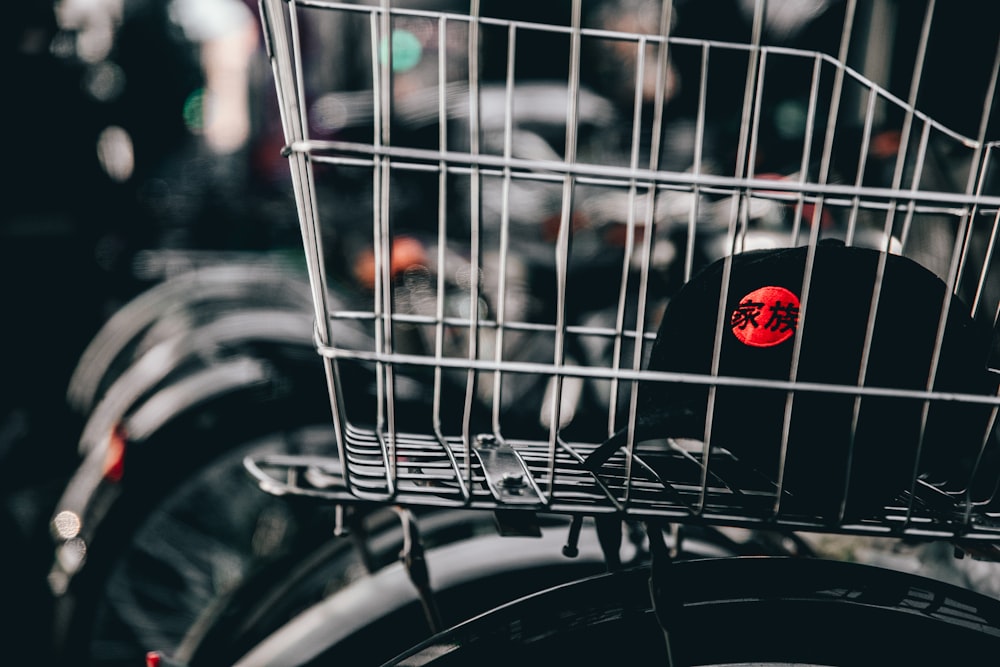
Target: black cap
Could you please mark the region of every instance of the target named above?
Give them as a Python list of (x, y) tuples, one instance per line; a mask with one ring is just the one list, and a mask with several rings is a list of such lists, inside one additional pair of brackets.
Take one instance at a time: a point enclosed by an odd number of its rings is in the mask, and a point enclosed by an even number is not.
[[(990, 426), (991, 406), (981, 403), (931, 400), (924, 436), (920, 438), (924, 400), (891, 396), (864, 396), (852, 442), (852, 426), (856, 397), (851, 393), (795, 391), (782, 484), (788, 495), (781, 507), (831, 517), (837, 515), (845, 498), (849, 515), (867, 514), (909, 488), (916, 472), (931, 482), (956, 490), (963, 489)], [(808, 293), (802, 302), (807, 247), (751, 251), (732, 256), (719, 360), (718, 376), (789, 381), (796, 338), (801, 346), (796, 381), (857, 387), (881, 252), (826, 240), (817, 245)], [(947, 288), (940, 278), (909, 258), (887, 253), (864, 386), (925, 391)], [(710, 375), (725, 260), (719, 260), (696, 275), (669, 301), (646, 367), (651, 370)], [(774, 481), (778, 480), (787, 391), (750, 386), (718, 386), (714, 405), (711, 442)], [(951, 295), (934, 391), (995, 396), (998, 382), (986, 369), (990, 331), (974, 322), (966, 305)], [(709, 388), (706, 384), (646, 381), (640, 382), (635, 442), (666, 437), (704, 439)], [(627, 440), (623, 429), (599, 446), (584, 464), (594, 472)]]

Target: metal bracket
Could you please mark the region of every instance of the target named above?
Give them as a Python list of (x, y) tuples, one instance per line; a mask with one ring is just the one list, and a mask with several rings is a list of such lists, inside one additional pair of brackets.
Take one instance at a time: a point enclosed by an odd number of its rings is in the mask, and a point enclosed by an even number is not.
[(514, 448), (497, 440), (493, 435), (481, 434), (476, 437), (476, 446), (472, 449), (480, 462), (489, 490), (498, 502), (505, 505), (534, 506), (542, 504), (541, 494), (535, 483), (527, 466)]

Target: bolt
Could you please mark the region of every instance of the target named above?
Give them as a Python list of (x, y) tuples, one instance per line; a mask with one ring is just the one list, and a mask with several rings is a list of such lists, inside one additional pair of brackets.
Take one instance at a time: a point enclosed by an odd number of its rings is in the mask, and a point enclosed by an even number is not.
[(512, 472), (504, 472), (502, 479), (502, 484), (504, 488), (510, 489), (519, 488), (525, 486), (525, 481), (522, 473)]
[(498, 444), (497, 438), (494, 435), (485, 433), (481, 433), (476, 435), (475, 439), (478, 446), (483, 447), (496, 447)]

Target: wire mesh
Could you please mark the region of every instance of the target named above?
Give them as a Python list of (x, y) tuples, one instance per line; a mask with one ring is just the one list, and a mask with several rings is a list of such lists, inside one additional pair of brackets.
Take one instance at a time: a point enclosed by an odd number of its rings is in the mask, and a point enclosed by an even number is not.
[[(992, 541), (996, 538), (997, 319), (1000, 282), (994, 259), (1000, 210), (995, 163), (997, 35), (976, 42), (976, 61), (958, 58), (947, 7), (896, 3), (815, 2), (796, 28), (762, 1), (738, 20), (698, 23), (694, 3), (604, 1), (555, 3), (361, 2), (262, 0), (261, 14), (275, 79), (315, 305), (317, 350), (325, 361), (339, 451), (327, 461), (282, 459), (248, 461), (249, 469), (269, 490), (342, 500), (520, 509), (845, 531), (955, 536)], [(786, 301), (757, 303), (738, 280), (750, 259), (795, 249), (799, 269)], [(789, 355), (776, 370), (748, 372), (733, 361), (732, 341)], [(649, 430), (649, 410), (673, 410), (672, 395), (687, 412)], [(961, 68), (968, 78), (960, 91), (941, 87), (942, 74)], [(697, 340), (665, 334), (688, 327), (681, 315), (699, 318)], [(689, 296), (714, 270), (719, 284), (698, 299)], [(971, 364), (954, 372), (956, 346), (969, 353)], [(901, 291), (887, 285), (895, 271), (910, 271)], [(842, 368), (810, 371), (815, 357)], [(664, 367), (651, 362), (670, 339)], [(884, 367), (912, 377), (898, 382)], [(856, 273), (862, 290), (845, 287)]]

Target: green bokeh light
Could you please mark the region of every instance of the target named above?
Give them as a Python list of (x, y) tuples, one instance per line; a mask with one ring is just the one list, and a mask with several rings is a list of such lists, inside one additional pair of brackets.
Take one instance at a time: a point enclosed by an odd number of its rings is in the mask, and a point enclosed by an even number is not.
[(202, 131), (204, 123), (203, 119), (204, 97), (204, 89), (200, 88), (193, 91), (185, 100), (182, 111), (184, 122), (189, 131), (196, 133)]
[[(404, 30), (394, 30), (392, 34), (392, 68), (394, 72), (405, 72), (413, 68), (420, 62), (422, 55), (422, 46), (418, 38), (411, 32)], [(383, 38), (379, 51), (380, 62), (384, 64), (388, 61), (389, 53), (388, 42)]]

